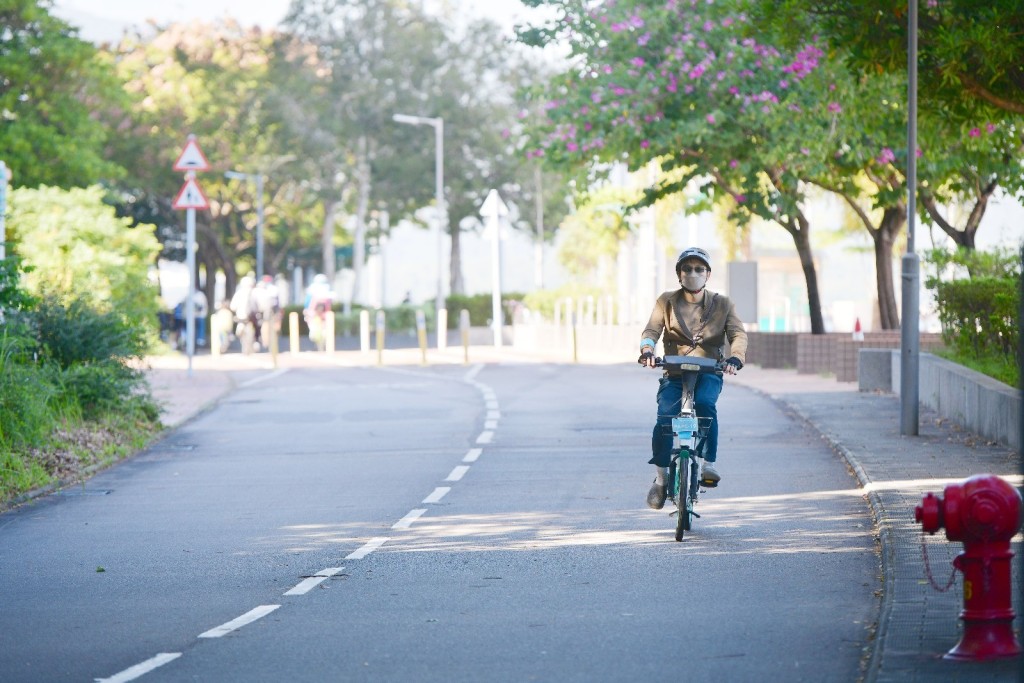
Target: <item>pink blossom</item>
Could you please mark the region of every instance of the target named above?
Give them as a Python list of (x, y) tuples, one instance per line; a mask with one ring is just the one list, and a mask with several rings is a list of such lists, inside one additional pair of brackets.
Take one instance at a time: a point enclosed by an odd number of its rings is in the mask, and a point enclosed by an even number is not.
[(714, 125), (716, 121), (715, 120), (715, 116), (712, 114), (708, 114), (706, 117), (707, 122), (710, 124)]
[(969, 132), (969, 136), (972, 137), (977, 138), (975, 137), (980, 137), (981, 133), (980, 129), (976, 127), (973, 127)]
[(896, 158), (894, 153), (891, 148), (886, 147), (881, 150), (880, 154), (876, 157), (876, 161), (880, 164), (887, 164), (893, 162)]
[(994, 133), (996, 129), (996, 125), (993, 123), (990, 123), (986, 124), (986, 129), (989, 134)]
[(807, 147), (802, 147), (800, 150), (803, 155), (807, 156), (810, 154), (810, 150)]
[(747, 198), (745, 194), (738, 194), (735, 198), (737, 202), (737, 203), (742, 204), (746, 202)]
[(578, 144), (572, 141), (568, 141), (566, 145), (566, 149), (570, 152), (574, 152), (578, 151)]
[(738, 160), (734, 159), (731, 159), (729, 163), (729, 167), (735, 169), (738, 165)]
[(641, 148), (645, 149), (649, 148), (650, 144), (648, 140), (647, 141), (646, 139), (641, 141), (640, 146)]
[(650, 40), (651, 36), (649, 32), (646, 32), (640, 36), (637, 41), (638, 46), (646, 46)]
[(827, 106), (827, 110), (832, 113), (839, 113), (843, 110), (839, 103), (832, 101)]
[(631, 64), (637, 67), (643, 67), (646, 62), (642, 57), (635, 57), (630, 60)]

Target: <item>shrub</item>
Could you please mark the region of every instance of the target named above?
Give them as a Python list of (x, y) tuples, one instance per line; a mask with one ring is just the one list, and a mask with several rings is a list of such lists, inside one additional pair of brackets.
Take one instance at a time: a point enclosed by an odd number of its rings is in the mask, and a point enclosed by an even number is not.
[[(446, 305), (448, 312), (448, 329), (458, 329), (460, 313), (463, 308), (469, 312), (471, 326), (489, 326), (492, 320), (493, 304), (491, 292), (473, 295), (450, 295), (446, 300)], [(524, 297), (523, 293), (504, 293), (501, 301), (503, 317), (505, 324), (511, 324), (515, 310)]]
[(974, 277), (968, 280), (936, 283), (936, 298), (944, 342), (959, 353), (974, 357), (999, 356), (1012, 360), (1017, 352), (1018, 338), (1017, 318), (1019, 305), (1019, 281), (1015, 278)]

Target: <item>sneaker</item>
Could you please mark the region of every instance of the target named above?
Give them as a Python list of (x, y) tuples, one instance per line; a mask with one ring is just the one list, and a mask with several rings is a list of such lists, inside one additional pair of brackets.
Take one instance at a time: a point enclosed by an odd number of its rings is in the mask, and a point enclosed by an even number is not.
[(659, 484), (655, 481), (652, 485), (647, 496), (647, 503), (650, 508), (657, 510), (663, 509), (665, 503), (667, 494), (665, 484)]
[(721, 477), (715, 468), (713, 463), (709, 462), (704, 462), (702, 470), (701, 479), (702, 483), (712, 486), (716, 486), (721, 479)]

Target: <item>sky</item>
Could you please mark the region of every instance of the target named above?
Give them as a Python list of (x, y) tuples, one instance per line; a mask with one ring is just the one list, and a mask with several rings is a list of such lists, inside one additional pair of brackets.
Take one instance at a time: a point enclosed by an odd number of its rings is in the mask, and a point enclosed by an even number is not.
[[(287, 12), (290, 0), (55, 0), (53, 13), (80, 28), (80, 37), (95, 42), (114, 42), (120, 38), (125, 28), (133, 25), (142, 26), (151, 18), (162, 24), (198, 19), (210, 22), (230, 15), (244, 25), (257, 25), (268, 29), (277, 25)], [(427, 0), (427, 6), (444, 2), (460, 6), (469, 14), (489, 17), (504, 27), (510, 35), (514, 24), (528, 15), (529, 10), (517, 0)]]

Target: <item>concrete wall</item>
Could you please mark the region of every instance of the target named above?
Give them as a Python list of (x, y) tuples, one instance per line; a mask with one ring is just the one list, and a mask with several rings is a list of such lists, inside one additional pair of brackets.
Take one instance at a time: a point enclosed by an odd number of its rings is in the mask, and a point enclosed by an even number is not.
[[(1017, 451), (1021, 449), (1020, 433), (1021, 397), (1020, 391), (977, 372), (928, 353), (920, 353), (919, 358), (919, 401), (942, 416), (983, 437), (1009, 446)], [(900, 394), (901, 354), (899, 350), (861, 349), (860, 354), (860, 369), (859, 386), (861, 391), (881, 391)]]

